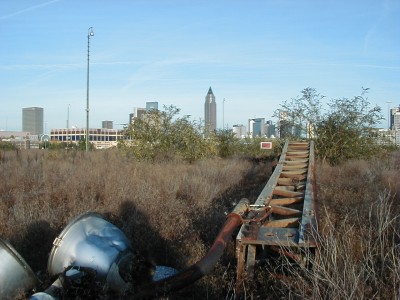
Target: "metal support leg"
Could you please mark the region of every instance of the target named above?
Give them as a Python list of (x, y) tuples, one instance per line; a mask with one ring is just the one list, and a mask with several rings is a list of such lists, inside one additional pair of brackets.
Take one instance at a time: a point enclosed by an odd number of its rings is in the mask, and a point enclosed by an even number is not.
[(254, 272), (256, 253), (256, 245), (248, 245), (247, 250), (246, 269), (247, 276), (249, 279), (253, 279), (254, 277)]
[(246, 258), (245, 259), (247, 249), (247, 245), (243, 245), (242, 243), (237, 243), (236, 249), (237, 263), (237, 270), (236, 287), (236, 291), (239, 292), (242, 285), (243, 284), (245, 268)]

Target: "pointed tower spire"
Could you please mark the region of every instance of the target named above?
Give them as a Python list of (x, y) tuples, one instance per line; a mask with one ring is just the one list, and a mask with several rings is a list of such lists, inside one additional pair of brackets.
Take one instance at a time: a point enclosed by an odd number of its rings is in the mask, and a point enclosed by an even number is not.
[(217, 126), (216, 121), (216, 103), (214, 94), (213, 94), (211, 86), (210, 87), (207, 94), (205, 98), (205, 104), (204, 108), (205, 120), (205, 126), (206, 130), (211, 132), (215, 131)]

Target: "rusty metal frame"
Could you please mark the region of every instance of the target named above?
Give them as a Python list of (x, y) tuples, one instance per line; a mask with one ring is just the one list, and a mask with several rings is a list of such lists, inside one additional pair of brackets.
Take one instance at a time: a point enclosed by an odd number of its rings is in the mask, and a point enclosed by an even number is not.
[[(313, 232), (317, 230), (317, 222), (315, 204), (314, 146), (313, 142), (292, 142), (287, 141), (284, 146), (278, 164), (264, 188), (253, 205), (249, 205), (248, 199), (242, 199), (232, 212), (228, 216), (224, 225), (207, 254), (198, 262), (177, 274), (142, 288), (135, 295), (136, 299), (146, 298), (164, 294), (178, 290), (193, 283), (211, 271), (223, 253), (227, 244), (236, 228), (241, 227), (236, 239), (237, 275), (237, 288), (241, 285), (245, 275), (249, 278), (253, 277), (256, 264), (257, 255), (266, 248), (296, 260), (301, 260), (300, 254), (290, 252), (286, 248), (308, 249), (317, 247)], [(296, 206), (301, 206), (301, 210), (297, 209)]]
[(316, 200), (314, 142), (294, 142), (286, 141), (277, 166), (254, 204), (250, 206), (250, 210), (244, 219), (236, 240), (237, 276), (237, 289), (241, 286), (245, 277), (249, 279), (253, 278), (257, 257), (263, 253), (266, 248), (292, 258), (299, 256), (283, 249), (315, 249), (318, 245), (315, 239), (315, 233), (318, 229), (315, 205)]

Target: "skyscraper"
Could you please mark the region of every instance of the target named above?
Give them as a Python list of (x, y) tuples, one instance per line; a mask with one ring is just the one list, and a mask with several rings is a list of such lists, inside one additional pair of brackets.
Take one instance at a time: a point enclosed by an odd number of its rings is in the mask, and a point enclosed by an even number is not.
[(158, 110), (158, 102), (146, 102), (146, 111), (149, 111), (153, 109)]
[(400, 104), (399, 107), (392, 108), (390, 111), (390, 115), (389, 128), (391, 130), (396, 130), (396, 131), (400, 130)]
[(250, 136), (255, 137), (264, 137), (265, 135), (265, 118), (255, 118), (253, 119), (249, 119), (248, 124), (249, 132)]
[(28, 107), (22, 109), (22, 131), (26, 131), (29, 132), (33, 135), (39, 135), (44, 133), (43, 126), (43, 108), (37, 107)]
[(205, 98), (205, 114), (204, 112), (205, 118), (205, 128), (210, 131), (215, 131), (217, 127), (217, 123), (216, 104), (215, 97), (212, 91), (211, 86)]
[(275, 132), (275, 125), (271, 122), (273, 121), (269, 120), (267, 122), (266, 120), (265, 127), (265, 133), (268, 138), (275, 137), (276, 133)]
[(232, 128), (232, 132), (234, 133), (235, 137), (240, 139), (245, 137), (247, 132), (246, 131), (246, 127), (244, 125), (240, 124), (234, 124)]
[(142, 119), (146, 113), (146, 108), (142, 108), (134, 107), (134, 112), (129, 115), (129, 124), (133, 124), (135, 119)]
[(102, 128), (105, 129), (113, 129), (113, 121), (108, 121), (107, 119), (106, 121), (102, 121)]

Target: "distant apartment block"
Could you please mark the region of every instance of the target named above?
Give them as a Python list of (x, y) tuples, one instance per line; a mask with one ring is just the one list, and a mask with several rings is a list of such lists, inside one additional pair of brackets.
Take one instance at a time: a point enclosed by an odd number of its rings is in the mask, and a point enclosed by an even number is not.
[(113, 129), (113, 121), (102, 121), (102, 128), (109, 129)]
[(44, 124), (43, 119), (44, 121), (43, 114), (43, 108), (37, 107), (28, 107), (22, 109), (22, 131), (29, 132), (33, 135), (39, 135), (44, 133), (43, 126)]
[(400, 106), (390, 109), (389, 128), (385, 134), (385, 136), (389, 139), (391, 143), (393, 143), (397, 145), (400, 145)]
[(279, 129), (279, 137), (281, 138), (285, 138), (291, 136), (292, 131), (292, 127), (289, 121), (288, 113), (289, 112), (280, 110), (279, 113), (278, 127)]
[(391, 130), (400, 131), (400, 106), (398, 107), (392, 108), (390, 111), (390, 126), (389, 126)]
[[(117, 146), (118, 141), (124, 137), (122, 130), (112, 129), (107, 129), (105, 128), (99, 129), (89, 128), (89, 142), (93, 144), (96, 149), (105, 149)], [(60, 129), (51, 129), (50, 138), (51, 142), (68, 142), (77, 143), (81, 140), (84, 140), (86, 135), (86, 128), (75, 128), (69, 129), (64, 128)]]
[(146, 113), (152, 110), (158, 110), (158, 102), (152, 101), (154, 102), (146, 102), (146, 108), (142, 108), (134, 107), (134, 109), (133, 113), (129, 114), (129, 124), (133, 124), (135, 119), (143, 119)]
[(241, 139), (239, 138), (244, 138), (247, 134), (246, 130), (246, 126), (245, 126), (241, 124), (237, 124), (232, 126), (232, 132), (233, 132), (235, 137)]
[(395, 111), (391, 111), (393, 112), (393, 125), (392, 130), (394, 131), (395, 143), (395, 144), (400, 145), (400, 105)]
[(262, 137), (266, 136), (265, 127), (265, 118), (255, 118), (253, 119), (249, 119), (248, 121), (249, 135), (252, 137)]
[(146, 113), (146, 108), (142, 108), (134, 107), (134, 112), (129, 115), (129, 124), (133, 124), (135, 119), (139, 119), (143, 118), (143, 117)]
[(158, 102), (146, 102), (146, 111), (154, 110), (158, 110)]
[(212, 87), (210, 87), (207, 94), (205, 98), (204, 113), (205, 119), (204, 117), (205, 123), (205, 128), (210, 131), (215, 131), (217, 128), (217, 117), (216, 104), (216, 100), (211, 88)]
[(274, 124), (273, 124), (271, 120), (267, 120), (265, 124), (265, 133), (266, 137), (271, 138), (275, 138), (276, 136), (276, 128)]

